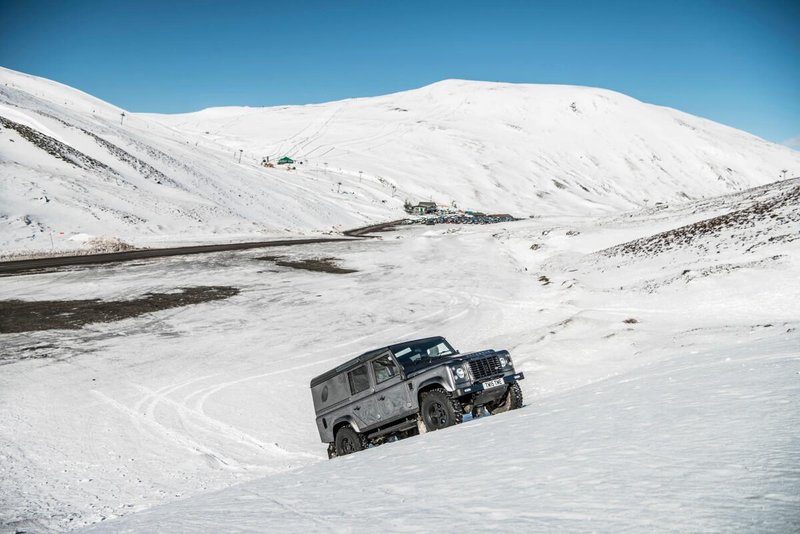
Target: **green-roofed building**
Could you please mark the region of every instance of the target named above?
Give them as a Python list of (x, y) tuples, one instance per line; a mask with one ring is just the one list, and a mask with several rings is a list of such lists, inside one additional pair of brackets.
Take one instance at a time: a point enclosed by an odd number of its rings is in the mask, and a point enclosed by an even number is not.
[(292, 164), (296, 163), (290, 158), (286, 156), (285, 156), (281, 158), (280, 158), (277, 163), (280, 165), (287, 164)]

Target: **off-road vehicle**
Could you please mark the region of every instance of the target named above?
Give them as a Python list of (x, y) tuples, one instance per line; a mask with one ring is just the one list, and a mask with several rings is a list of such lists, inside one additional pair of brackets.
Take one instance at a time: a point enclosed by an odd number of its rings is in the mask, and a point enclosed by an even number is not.
[(465, 413), (476, 415), (485, 409), (494, 414), (521, 407), (523, 400), (518, 380), (524, 379), (523, 373), (515, 371), (508, 351), (487, 350), (463, 354), (454, 349), (443, 337), (433, 337), (393, 345), (369, 351), (313, 379), (311, 385), (317, 425), (322, 442), (329, 444), (328, 451), (329, 458), (347, 454), (393, 439), (398, 439), (424, 432), (438, 430), (461, 422)]

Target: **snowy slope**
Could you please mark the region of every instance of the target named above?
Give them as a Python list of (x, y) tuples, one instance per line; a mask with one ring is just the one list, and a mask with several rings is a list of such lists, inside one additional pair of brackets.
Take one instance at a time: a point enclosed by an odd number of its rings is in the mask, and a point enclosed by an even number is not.
[[(377, 240), (269, 252), (297, 258), (338, 257), (340, 265), (359, 271), (344, 275), (306, 272), (274, 265), (255, 250), (3, 278), (0, 299), (122, 299), (189, 286), (232, 285), (241, 291), (232, 298), (82, 328), (1, 335), (0, 416), (0, 525), (28, 531), (66, 530), (96, 523), (100, 531), (286, 530), (290, 532), (364, 529), (470, 531), (490, 529), (535, 531), (721, 531), (784, 532), (798, 529), (800, 415), (800, 250), (799, 181), (793, 180), (714, 199), (599, 217), (557, 216), (491, 226), (404, 227)], [(459, 349), (508, 348), (525, 375), (525, 408), (328, 462), (316, 431), (308, 385), (310, 378), (371, 347), (434, 334), (446, 335)]]
[(321, 178), (320, 173), (265, 169), (243, 160), (241, 165), (228, 148), (173, 130), (133, 114), (120, 115), (123, 111), (55, 82), (0, 69), (0, 253), (79, 249), (79, 240), (88, 236), (106, 236), (136, 245), (227, 240), (259, 237), (329, 232), (334, 228), (352, 228), (369, 221), (386, 220), (403, 205), (387, 186), (375, 181), (341, 188)]
[[(800, 154), (733, 129), (670, 109), (647, 105), (618, 93), (584, 87), (521, 85), (449, 80), (404, 93), (315, 105), (269, 108), (216, 108), (183, 115), (131, 114), (64, 85), (0, 68), (0, 254), (73, 250), (92, 235), (140, 246), (320, 233), (402, 216), (402, 201), (428, 200), (491, 212), (507, 212), (522, 217), (546, 214), (592, 214), (716, 195), (774, 181), (785, 168), (791, 177), (800, 171)], [(296, 170), (262, 168), (261, 158), (296, 157)]]
[(739, 337), (730, 345), (698, 349), (564, 395), (550, 397), (504, 417), (489, 417), (415, 440), (391, 444), (359, 454), (182, 501), (91, 528), (86, 532), (207, 532), (211, 531), (354, 532), (378, 530), (396, 532), (477, 532), (496, 531), (533, 532), (790, 532), (800, 529), (800, 478), (779, 474), (800, 459), (796, 446), (800, 409), (796, 351), (798, 336), (781, 340), (759, 335)]

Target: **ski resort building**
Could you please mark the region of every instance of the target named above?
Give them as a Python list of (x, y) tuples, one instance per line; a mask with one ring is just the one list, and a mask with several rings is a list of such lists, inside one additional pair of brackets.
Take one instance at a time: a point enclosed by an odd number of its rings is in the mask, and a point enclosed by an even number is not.
[(437, 206), (435, 202), (419, 202), (416, 206), (412, 207), (414, 212), (420, 215), (431, 213), (435, 213), (437, 209)]

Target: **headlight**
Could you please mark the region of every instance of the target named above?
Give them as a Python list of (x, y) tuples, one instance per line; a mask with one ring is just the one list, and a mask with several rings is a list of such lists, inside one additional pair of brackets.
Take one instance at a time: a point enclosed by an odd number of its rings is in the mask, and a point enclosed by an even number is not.
[(458, 367), (454, 369), (455, 376), (456, 375), (459, 379), (463, 379), (466, 377), (466, 373), (462, 367)]
[(511, 361), (509, 357), (504, 356), (500, 356), (499, 358), (499, 362), (502, 367), (504, 367), (509, 364), (510, 364)]

